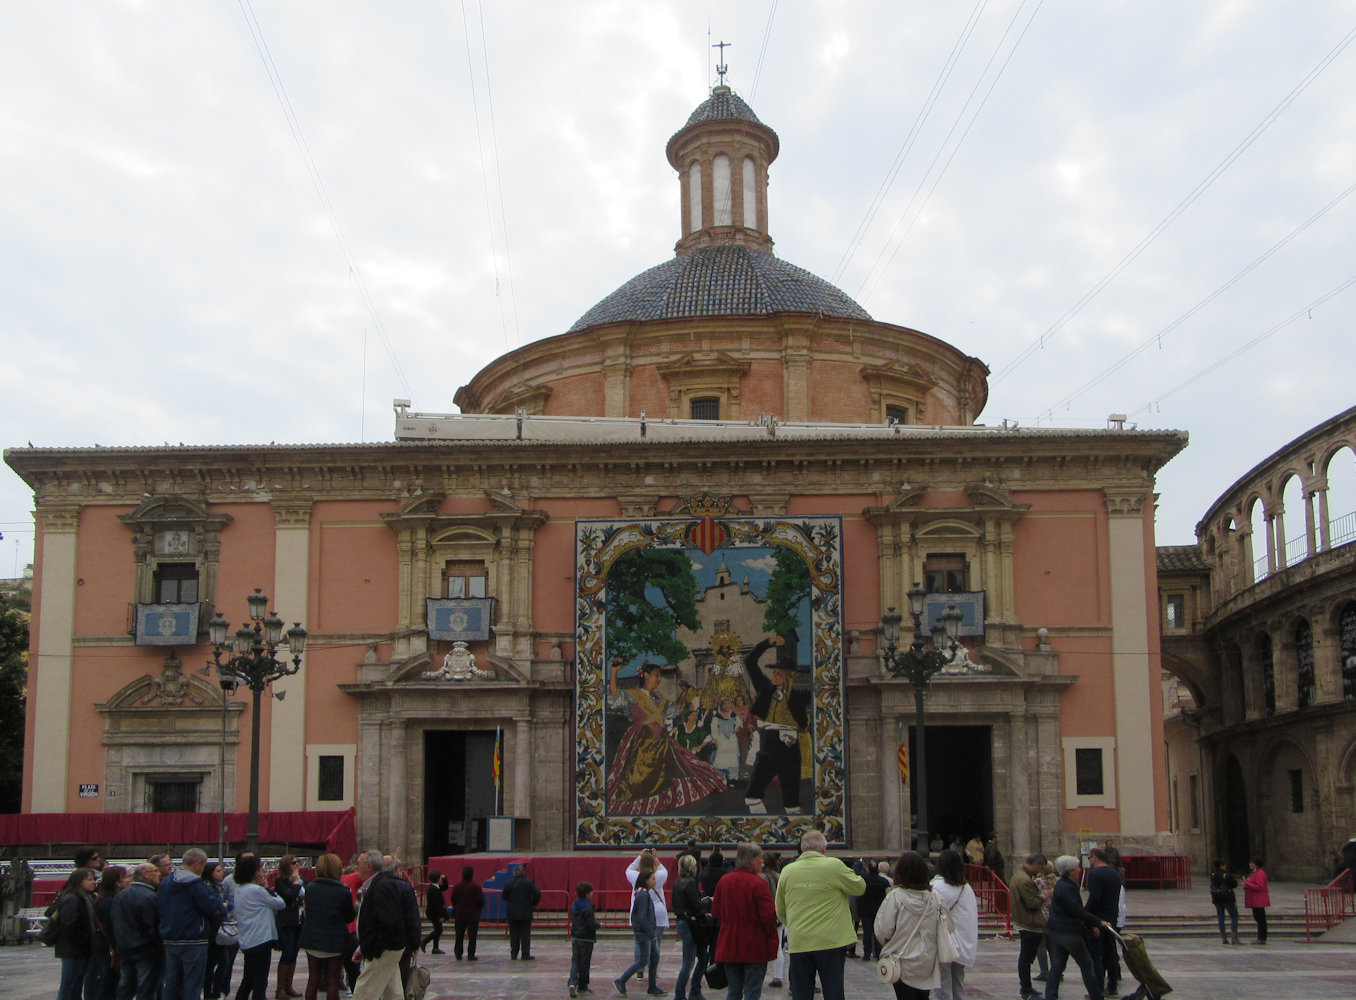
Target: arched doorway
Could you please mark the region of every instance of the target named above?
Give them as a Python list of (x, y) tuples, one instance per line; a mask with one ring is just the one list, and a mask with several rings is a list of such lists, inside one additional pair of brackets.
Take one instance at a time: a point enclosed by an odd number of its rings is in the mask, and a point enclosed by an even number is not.
[(1222, 836), (1222, 856), (1226, 859), (1230, 871), (1243, 872), (1248, 871), (1247, 864), (1251, 852), (1246, 791), (1242, 769), (1236, 757), (1229, 755), (1224, 766), (1223, 816), (1219, 826)]

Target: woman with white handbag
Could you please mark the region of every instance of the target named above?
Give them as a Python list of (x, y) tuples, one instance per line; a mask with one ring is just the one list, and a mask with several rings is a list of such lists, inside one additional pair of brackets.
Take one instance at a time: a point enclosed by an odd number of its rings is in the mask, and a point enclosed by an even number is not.
[(964, 861), (956, 850), (946, 850), (938, 857), (937, 874), (931, 881), (931, 886), (951, 916), (954, 927), (954, 939), (958, 956), (955, 961), (942, 963), (939, 971), (941, 980), (937, 993), (937, 1000), (967, 1000), (964, 978), (965, 969), (974, 965), (977, 959), (978, 931), (978, 902), (974, 891), (967, 883)]
[(927, 1000), (930, 990), (940, 986), (940, 963), (956, 961), (950, 915), (930, 886), (928, 864), (917, 852), (905, 851), (894, 867), (894, 883), (877, 913), (874, 928), (876, 938), (883, 943), (877, 973), (881, 980), (892, 984), (898, 1000)]

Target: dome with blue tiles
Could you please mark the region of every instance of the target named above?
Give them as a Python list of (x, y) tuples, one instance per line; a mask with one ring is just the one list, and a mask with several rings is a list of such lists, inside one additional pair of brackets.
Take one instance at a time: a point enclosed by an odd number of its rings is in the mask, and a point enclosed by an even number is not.
[(836, 286), (770, 253), (735, 244), (700, 247), (640, 273), (590, 309), (571, 328), (570, 333), (600, 324), (700, 316), (766, 314), (782, 312), (802, 312), (870, 321), (867, 311)]

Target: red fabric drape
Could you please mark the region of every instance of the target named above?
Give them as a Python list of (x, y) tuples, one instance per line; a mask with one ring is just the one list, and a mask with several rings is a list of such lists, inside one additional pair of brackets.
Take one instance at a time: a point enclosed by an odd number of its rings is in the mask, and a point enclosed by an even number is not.
[[(198, 846), (208, 849), (218, 843), (218, 813), (145, 813), (31, 814), (0, 815), (0, 843), (12, 846), (82, 844), (98, 845), (115, 852), (116, 844)], [(283, 812), (260, 813), (259, 830), (261, 842), (297, 845), (322, 845), (345, 860), (356, 850), (355, 809), (343, 811)], [(227, 813), (227, 841), (237, 843), (246, 840), (248, 813)]]

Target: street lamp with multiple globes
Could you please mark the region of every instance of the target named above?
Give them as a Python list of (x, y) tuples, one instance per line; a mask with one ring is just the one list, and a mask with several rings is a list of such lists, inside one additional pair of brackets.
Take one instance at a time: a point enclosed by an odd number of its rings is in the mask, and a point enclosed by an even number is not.
[(308, 633), (297, 621), (286, 633), (286, 644), (292, 655), (290, 662), (278, 659), (276, 654), (284, 639), (283, 630), (284, 622), (275, 611), (266, 613), (269, 599), (257, 588), (247, 598), (250, 618), (254, 623), (253, 628), (243, 624), (228, 643), (229, 622), (216, 611), (208, 625), (214, 660), (223, 692), (233, 691), (238, 684), (248, 687), (253, 694), (248, 828), (247, 848), (257, 853), (259, 844), (258, 823), (259, 761), (261, 695), (272, 682), (298, 672)]
[[(924, 693), (931, 678), (948, 664), (954, 662), (960, 647), (958, 641), (963, 616), (954, 603), (949, 603), (932, 630), (933, 649), (925, 648), (923, 617), (927, 592), (916, 582), (908, 594), (914, 626), (912, 643), (906, 648), (899, 648), (902, 617), (892, 606), (882, 617), (880, 627), (885, 646), (882, 655), (886, 669), (894, 676), (908, 679), (914, 687), (916, 728), (915, 763), (910, 777), (916, 777), (917, 825), (926, 844), (929, 837), (927, 807)], [(945, 644), (948, 653), (941, 652)]]

